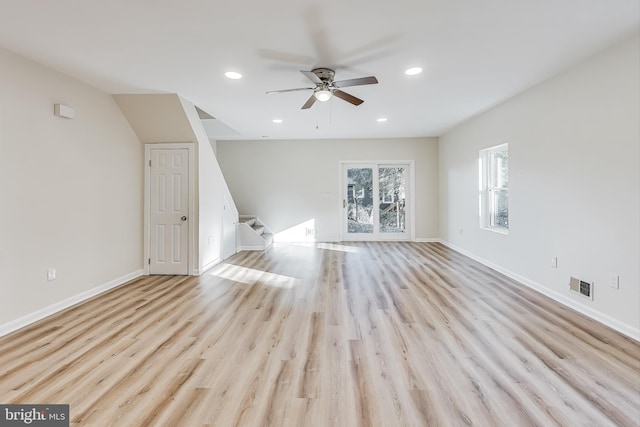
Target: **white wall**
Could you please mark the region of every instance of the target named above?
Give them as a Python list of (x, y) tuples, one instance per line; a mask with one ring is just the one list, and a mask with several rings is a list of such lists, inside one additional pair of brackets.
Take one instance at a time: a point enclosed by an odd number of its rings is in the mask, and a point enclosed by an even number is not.
[[(340, 241), (341, 229), (341, 178), (340, 161), (359, 160), (415, 160), (416, 238), (436, 238), (438, 233), (438, 144), (436, 138), (416, 138), (408, 139), (337, 140), (218, 141), (218, 157), (225, 177), (241, 214), (256, 214), (277, 234), (311, 220), (317, 230), (316, 241)], [(295, 240), (305, 240), (304, 227), (289, 234), (289, 238)]]
[[(0, 220), (0, 331), (6, 325), (101, 286), (111, 284), (142, 273), (142, 234), (143, 148), (111, 96), (4, 50), (0, 50), (0, 181), (2, 200)], [(53, 113), (54, 103), (62, 103), (75, 108), (76, 117), (72, 120), (55, 117)], [(47, 282), (46, 271), (51, 267), (57, 268), (57, 281)]]
[[(445, 134), (440, 138), (440, 236), (455, 247), (507, 270), (546, 293), (633, 336), (640, 337), (640, 201), (640, 132), (639, 44), (636, 36), (523, 93)], [(509, 143), (510, 191), (510, 234), (506, 236), (479, 229), (478, 223), (477, 150), (505, 142)], [(594, 302), (569, 292), (569, 275), (595, 282)], [(609, 273), (620, 274), (620, 290), (608, 286)], [(558, 269), (550, 268), (551, 257), (558, 257)]]
[[(187, 118), (195, 135), (197, 149), (198, 175), (197, 191), (198, 195), (198, 271), (202, 272), (221, 261), (229, 254), (235, 253), (235, 239), (232, 239), (233, 248), (225, 247), (223, 227), (234, 229), (238, 217), (238, 213), (217, 160), (215, 149), (215, 141), (210, 141), (207, 135), (194, 105), (184, 98), (180, 98)], [(229, 211), (232, 215), (225, 215), (225, 211)], [(232, 220), (233, 224), (224, 223)]]

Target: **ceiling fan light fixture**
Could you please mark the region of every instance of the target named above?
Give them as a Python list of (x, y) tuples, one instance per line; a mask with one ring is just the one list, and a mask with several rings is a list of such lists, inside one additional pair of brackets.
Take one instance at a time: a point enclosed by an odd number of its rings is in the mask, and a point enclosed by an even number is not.
[(332, 96), (332, 92), (328, 89), (324, 88), (323, 89), (317, 90), (314, 93), (315, 98), (319, 101), (321, 102), (325, 102), (329, 100)]

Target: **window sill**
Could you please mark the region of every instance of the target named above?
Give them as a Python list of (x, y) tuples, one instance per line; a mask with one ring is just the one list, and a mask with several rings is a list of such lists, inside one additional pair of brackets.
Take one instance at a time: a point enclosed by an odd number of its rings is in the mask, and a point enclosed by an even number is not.
[(508, 236), (509, 234), (509, 230), (504, 228), (493, 228), (485, 227), (481, 226), (480, 228), (483, 230), (484, 230)]

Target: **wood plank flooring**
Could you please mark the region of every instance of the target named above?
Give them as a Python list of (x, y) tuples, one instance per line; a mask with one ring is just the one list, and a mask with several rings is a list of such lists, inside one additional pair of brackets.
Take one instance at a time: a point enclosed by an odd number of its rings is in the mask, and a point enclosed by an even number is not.
[(350, 243), (346, 244), (277, 245), (265, 252), (241, 252), (199, 277), (150, 276), (139, 279), (0, 339), (0, 403), (70, 403), (72, 426), (618, 426), (638, 426), (640, 421), (640, 344), (635, 342), (441, 245), (424, 243)]

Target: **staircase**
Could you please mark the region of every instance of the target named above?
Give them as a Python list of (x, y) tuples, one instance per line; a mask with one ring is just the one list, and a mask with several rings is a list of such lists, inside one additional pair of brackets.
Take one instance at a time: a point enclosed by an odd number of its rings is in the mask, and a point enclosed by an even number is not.
[(270, 247), (273, 242), (273, 234), (258, 217), (251, 215), (240, 215), (239, 218), (237, 238), (238, 240), (237, 251), (246, 250), (264, 250)]

